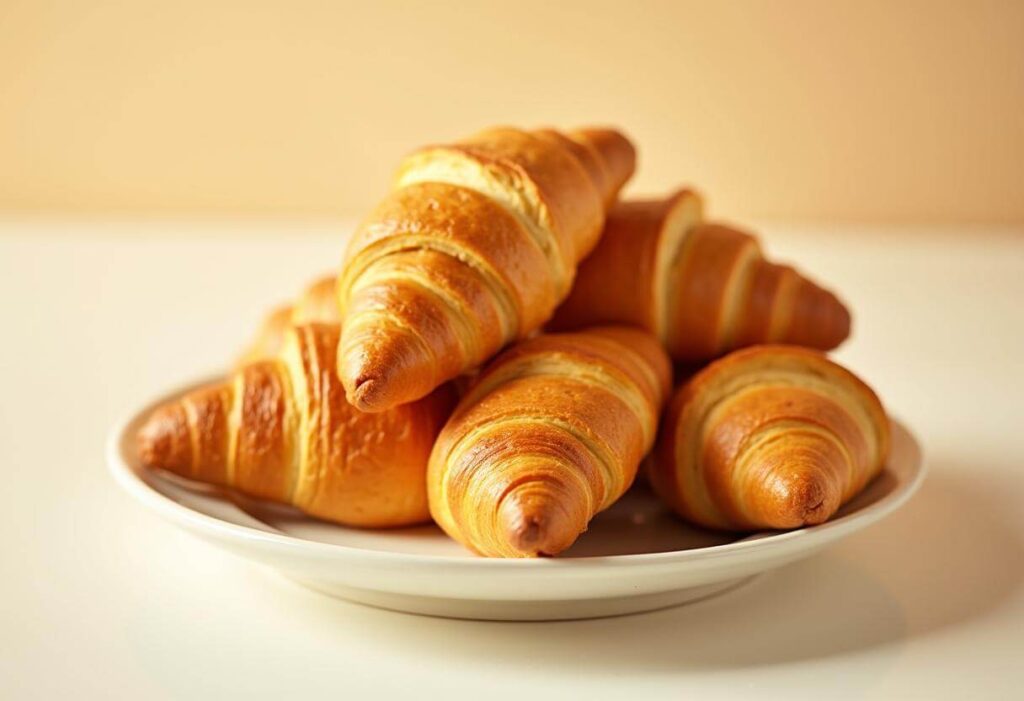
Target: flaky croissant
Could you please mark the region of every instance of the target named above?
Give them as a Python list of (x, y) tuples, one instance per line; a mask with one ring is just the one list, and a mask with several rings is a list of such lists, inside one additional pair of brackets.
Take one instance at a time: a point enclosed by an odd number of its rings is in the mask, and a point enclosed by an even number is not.
[(238, 361), (240, 365), (277, 356), (282, 348), (287, 330), (292, 326), (305, 323), (338, 323), (339, 319), (335, 289), (336, 277), (332, 275), (326, 275), (317, 279), (307, 287), (293, 304), (280, 306), (268, 314), (262, 324), (256, 337)]
[(277, 358), (249, 363), (238, 369), (228, 381), (196, 390), (157, 409), (137, 434), (137, 447), (142, 464), (203, 482), (231, 487), (248, 495), (292, 505), (311, 515), (343, 524), (370, 527), (397, 526), (428, 520), (425, 473), (431, 447), (455, 399), (446, 385), (419, 401), (376, 414), (363, 414), (348, 404), (334, 370), (340, 327), (328, 324), (305, 324), (286, 328), (283, 346)]
[(566, 133), (495, 128), (451, 145), (424, 148), (407, 157), (399, 170), (393, 191), (353, 234), (337, 286), (343, 329), (337, 368), (351, 402), (364, 411), (377, 411), (423, 396), (441, 383), (483, 363), (504, 345), (529, 334), (546, 322), (572, 285), (577, 263), (593, 248), (602, 230), (606, 210), (634, 169), (635, 155), (631, 142), (614, 130), (587, 129)]
[(889, 423), (878, 397), (861, 380), (817, 351), (791, 346), (758, 346), (734, 352), (704, 368), (679, 389), (665, 415), (648, 476), (656, 491), (674, 510), (688, 520), (713, 528), (733, 530), (786, 529), (824, 522), (878, 474), (887, 458), (889, 446)]
[(573, 291), (559, 308), (548, 328), (556, 330), (579, 328), (598, 323), (630, 323), (647, 329), (660, 338), (675, 361), (688, 362), (708, 360), (736, 348), (762, 343), (786, 343), (827, 350), (838, 346), (850, 333), (850, 313), (834, 294), (820, 287), (790, 267), (766, 261), (755, 237), (724, 225), (702, 223), (702, 201), (693, 191), (683, 190), (663, 200), (620, 202), (610, 211), (603, 236), (593, 253), (581, 264)]
[(490, 364), (462, 400), (441, 433), (433, 451), (428, 472), (428, 490), (432, 517), (448, 534), (479, 554), (495, 557), (531, 557), (556, 554), (569, 547), (586, 528), (590, 518), (616, 501), (633, 482), (639, 462), (653, 444), (660, 408), (670, 389), (671, 369), (667, 356), (654, 338), (641, 330), (622, 327), (603, 327), (575, 333), (541, 335), (513, 346)]

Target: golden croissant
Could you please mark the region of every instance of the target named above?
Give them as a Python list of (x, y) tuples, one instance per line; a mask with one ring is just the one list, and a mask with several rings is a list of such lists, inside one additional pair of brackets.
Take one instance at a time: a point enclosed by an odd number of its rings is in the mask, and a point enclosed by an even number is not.
[(348, 404), (334, 370), (339, 326), (313, 323), (286, 327), (279, 356), (242, 365), (227, 381), (194, 391), (157, 409), (137, 434), (138, 453), (143, 464), (202, 482), (231, 487), (245, 494), (295, 506), (307, 514), (347, 525), (370, 527), (397, 526), (428, 520), (425, 474), (430, 449), (455, 399), (446, 385), (419, 401), (376, 414), (364, 414)]
[(827, 350), (838, 346), (850, 333), (850, 313), (835, 295), (807, 279), (793, 268), (766, 261), (755, 237), (724, 225), (702, 223), (702, 201), (693, 191), (683, 190), (663, 200), (621, 202), (610, 211), (602, 239), (590, 257), (581, 264), (573, 291), (556, 313), (549, 327), (560, 331), (600, 323), (629, 323), (648, 329), (662, 341), (675, 361), (688, 362), (708, 360), (736, 348), (763, 343), (786, 343)]
[(786, 529), (824, 522), (880, 472), (888, 456), (890, 423), (876, 394), (855, 375), (813, 350), (791, 346), (760, 346), (739, 350), (707, 366), (679, 389), (665, 415), (649, 476), (656, 491), (681, 517), (711, 528), (735, 530)]
[(511, 347), (486, 368), (457, 407), (437, 440), (428, 469), (428, 490), (432, 517), (448, 534), (479, 554), (495, 557), (531, 557), (557, 554), (570, 546), (585, 529), (593, 516), (616, 501), (633, 482), (638, 464), (654, 443), (660, 409), (670, 389), (671, 367), (665, 352), (653, 337), (638, 329), (608, 326), (575, 333), (541, 335)]
[(364, 411), (377, 411), (421, 397), (440, 384), (486, 361), (505, 344), (525, 337), (546, 322), (570, 290), (578, 262), (591, 251), (602, 231), (606, 210), (634, 170), (635, 154), (631, 143), (615, 130), (587, 129), (566, 133), (496, 128), (451, 145), (427, 147), (404, 159), (392, 192), (353, 234), (337, 286), (343, 331), (338, 356), (338, 371), (350, 401)]

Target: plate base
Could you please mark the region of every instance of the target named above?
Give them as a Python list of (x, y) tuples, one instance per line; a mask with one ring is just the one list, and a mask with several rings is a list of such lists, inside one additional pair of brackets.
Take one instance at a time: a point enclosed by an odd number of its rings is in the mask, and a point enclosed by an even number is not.
[(500, 621), (549, 621), (590, 619), (642, 613), (692, 603), (728, 593), (750, 582), (759, 575), (755, 575), (707, 585), (651, 594), (609, 598), (550, 601), (539, 600), (523, 601), (455, 599), (399, 594), (374, 590), (359, 589), (328, 581), (316, 581), (290, 575), (291, 580), (318, 592), (368, 606), (407, 613), (447, 618)]
[(500, 560), (476, 557), (432, 526), (377, 531), (342, 527), (307, 517), (294, 509), (269, 504), (146, 469), (137, 455), (135, 435), (154, 407), (204, 383), (198, 383), (161, 398), (116, 425), (107, 444), (108, 464), (117, 482), (142, 503), (180, 527), (208, 541), (329, 595), (384, 609), (441, 617), (506, 621), (572, 620), (639, 613), (684, 604), (727, 592), (752, 576), (811, 555), (884, 517), (904, 503), (919, 486), (924, 474), (920, 448), (906, 427), (894, 421), (889, 461), (884, 471), (825, 524), (786, 532), (764, 532), (747, 535), (716, 533), (685, 525), (641, 483), (592, 521), (583, 537), (558, 558)]

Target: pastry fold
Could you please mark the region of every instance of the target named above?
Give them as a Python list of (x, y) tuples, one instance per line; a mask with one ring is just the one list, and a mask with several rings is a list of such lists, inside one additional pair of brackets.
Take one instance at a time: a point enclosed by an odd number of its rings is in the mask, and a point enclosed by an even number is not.
[(554, 555), (571, 546), (594, 515), (616, 501), (632, 483), (641, 460), (654, 443), (661, 405), (669, 393), (671, 374), (670, 362), (656, 339), (641, 330), (622, 327), (604, 327), (574, 333), (541, 335), (513, 346), (488, 365), (460, 403), (437, 439), (428, 470), (428, 490), (432, 516), (448, 534), (479, 554), (495, 557), (528, 557)]
[(703, 526), (731, 530), (785, 529), (822, 523), (859, 492), (880, 472), (887, 458), (890, 442), (889, 423), (878, 397), (864, 382), (817, 351), (791, 346), (759, 346), (733, 352), (696, 374), (676, 392), (665, 415), (648, 476), (657, 493), (682, 517)]
[(736, 348), (765, 343), (785, 343), (827, 350), (837, 347), (850, 333), (851, 314), (838, 298), (791, 267), (766, 260), (756, 237), (730, 226), (703, 222), (701, 198), (691, 190), (682, 190), (662, 200), (620, 202), (609, 212), (604, 234), (594, 252), (581, 264), (572, 293), (556, 312), (549, 329), (566, 330), (604, 323), (628, 323), (648, 329), (664, 343), (673, 359), (682, 362), (706, 361)]
[(635, 154), (629, 141), (617, 131), (587, 128), (565, 134), (551, 130), (526, 131), (498, 127), (450, 145), (426, 147), (407, 157), (398, 172), (393, 190), (358, 229), (351, 240), (336, 288), (344, 326), (336, 365), (350, 401), (364, 411), (379, 411), (423, 396), (442, 383), (482, 364), (507, 343), (524, 338), (545, 323), (572, 287), (577, 263), (593, 249), (602, 231), (606, 210), (634, 170)]
[(447, 384), (419, 401), (374, 414), (361, 413), (349, 404), (333, 369), (340, 332), (338, 325), (313, 323), (286, 326), (282, 346), (275, 357), (244, 363), (226, 381), (193, 391), (156, 409), (137, 435), (137, 450), (143, 464), (198, 481), (233, 488), (248, 495), (295, 506), (307, 514), (346, 525), (369, 527), (400, 526), (429, 520), (425, 473), (433, 443), (455, 400)]

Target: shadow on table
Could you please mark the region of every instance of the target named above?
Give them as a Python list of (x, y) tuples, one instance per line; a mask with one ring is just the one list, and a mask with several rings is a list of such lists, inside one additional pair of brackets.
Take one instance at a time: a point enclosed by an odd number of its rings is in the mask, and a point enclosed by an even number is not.
[(307, 617), (309, 625), (350, 631), (355, 624), (368, 645), (380, 646), (379, 655), (399, 645), (416, 654), (486, 666), (549, 666), (558, 668), (645, 671), (754, 667), (833, 656), (889, 644), (962, 623), (991, 611), (1016, 590), (1024, 576), (1024, 550), (1020, 539), (999, 516), (1014, 507), (977, 480), (982, 471), (974, 465), (938, 463), (916, 497), (901, 512), (825, 554), (766, 575), (726, 595), (687, 606), (647, 614), (585, 621), (549, 623), (497, 623), (439, 619), (380, 611), (313, 595), (293, 598), (297, 615)]

